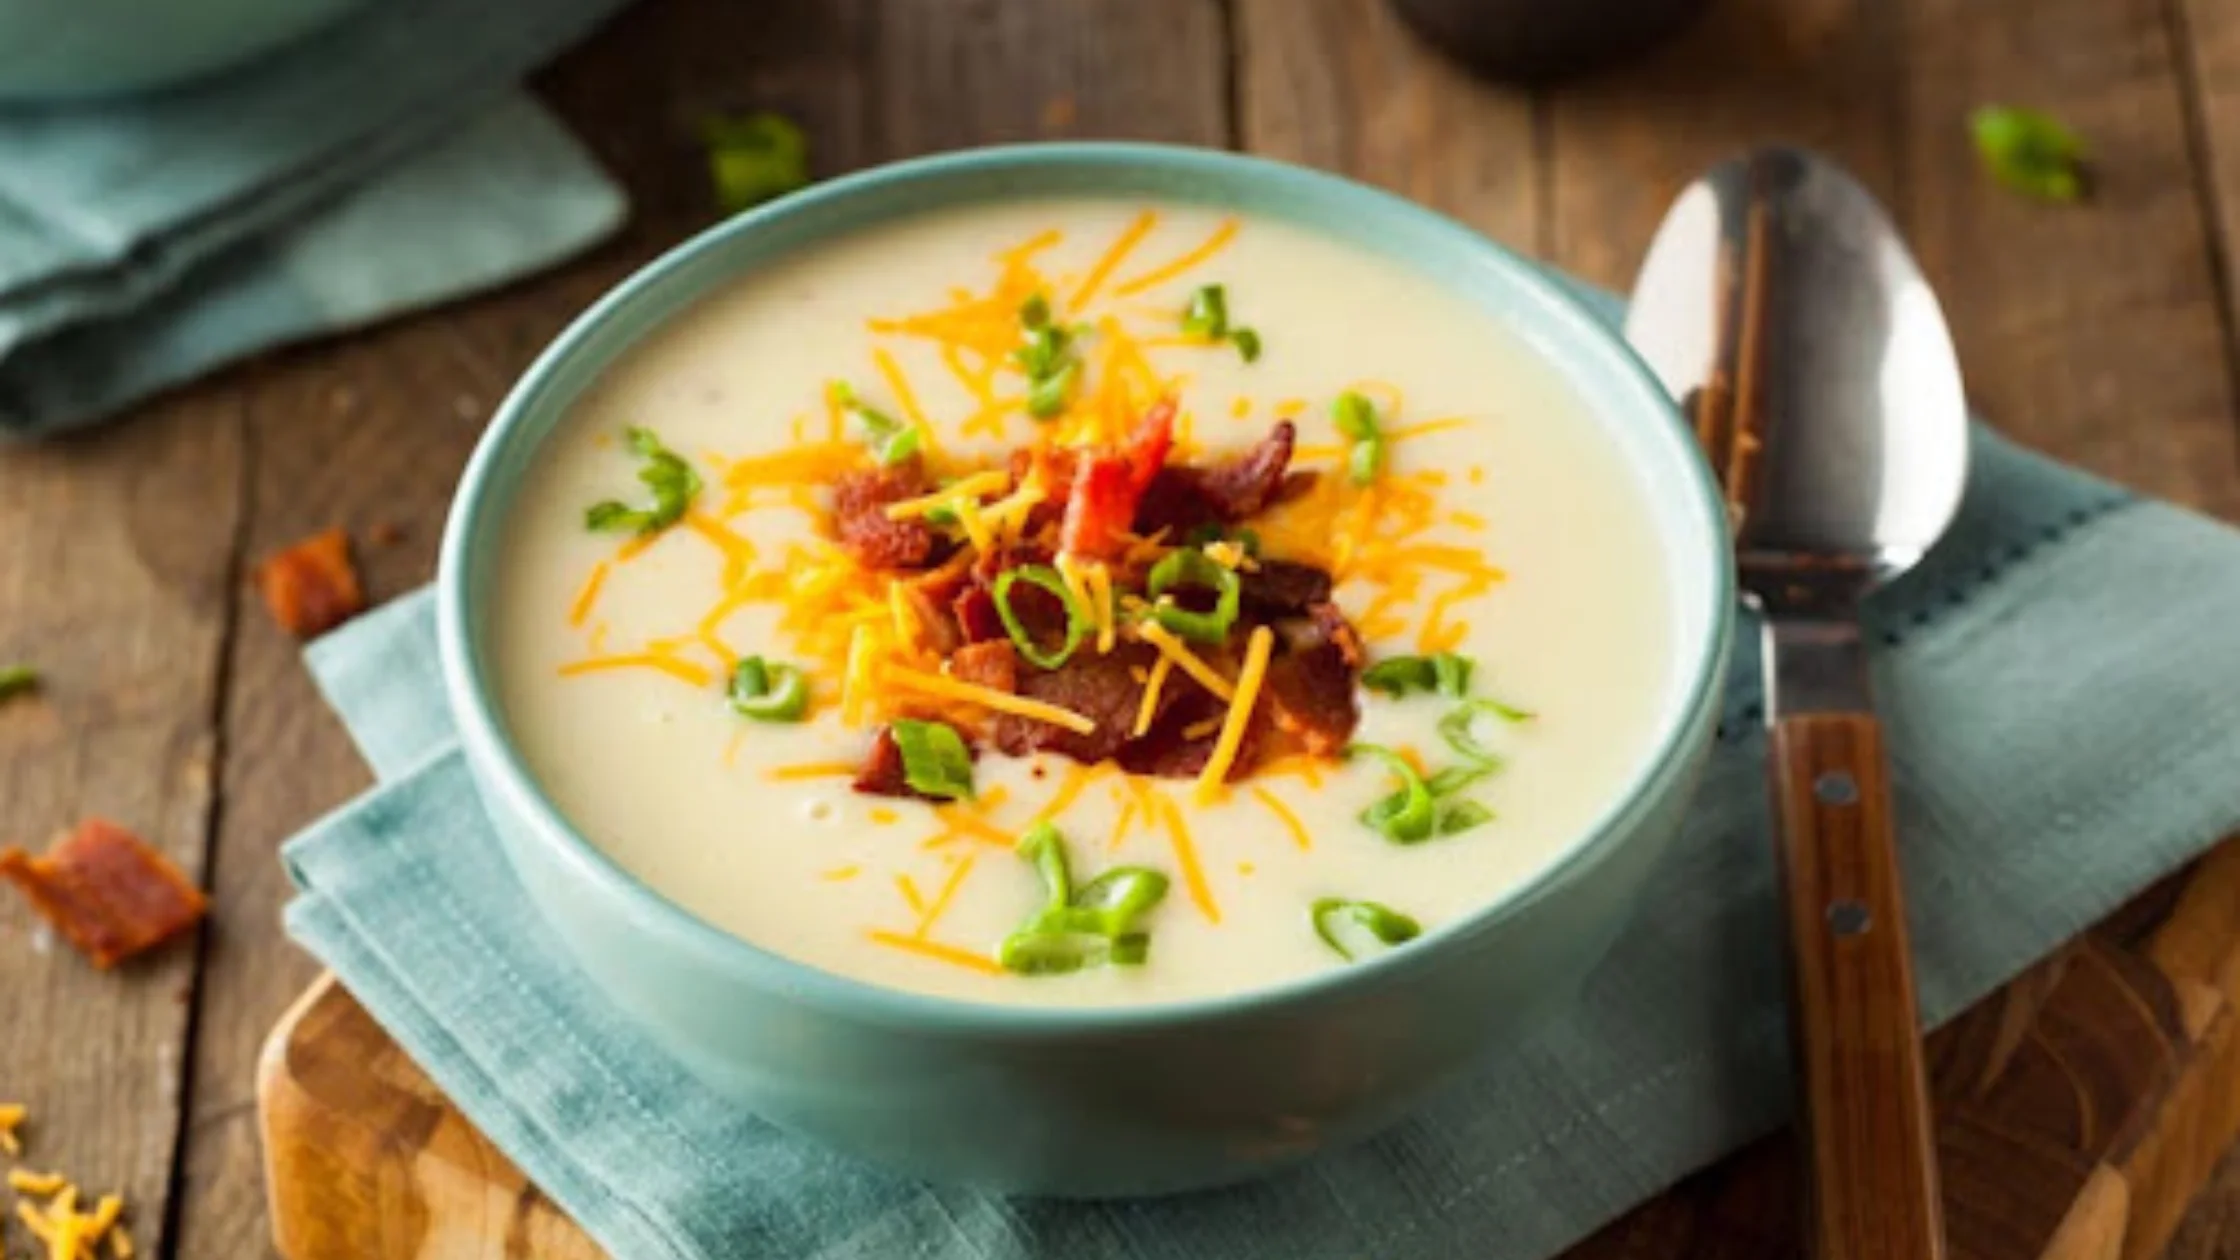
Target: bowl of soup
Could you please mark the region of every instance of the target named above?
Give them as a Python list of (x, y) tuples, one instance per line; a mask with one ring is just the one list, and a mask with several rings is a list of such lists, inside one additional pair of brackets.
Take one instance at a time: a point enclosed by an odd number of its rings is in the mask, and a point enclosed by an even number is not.
[(1723, 508), (1671, 403), (1612, 333), (1527, 262), (1428, 210), (1338, 177), (1215, 151), (1073, 143), (946, 154), (838, 179), (709, 230), (636, 274), (567, 329), (510, 394), (465, 474), (442, 551), (439, 628), (449, 693), (480, 792), (530, 897), (586, 974), (685, 1067), (772, 1122), (911, 1175), (1005, 1191), (1080, 1196), (1165, 1193), (1241, 1179), (1387, 1127), (1464, 1070), (1489, 1071), (1569, 997), (1641, 903), (1710, 743), (1732, 626)]

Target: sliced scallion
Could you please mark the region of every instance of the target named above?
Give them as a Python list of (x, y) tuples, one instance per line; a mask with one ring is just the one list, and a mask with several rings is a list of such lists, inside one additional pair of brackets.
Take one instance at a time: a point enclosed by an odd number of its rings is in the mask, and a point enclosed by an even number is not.
[(1461, 756), (1482, 764), (1498, 764), (1499, 758), (1480, 742), (1474, 731), (1480, 716), (1491, 716), (1511, 724), (1531, 721), (1533, 714), (1495, 700), (1480, 697), (1465, 699), (1439, 721), (1437, 728), (1443, 739)]
[(1443, 652), (1428, 656), (1399, 656), (1384, 658), (1369, 666), (1360, 676), (1361, 686), (1399, 698), (1416, 691), (1434, 691), (1454, 699), (1467, 695), (1474, 666), (1473, 659), (1455, 653)]
[(734, 710), (744, 716), (764, 722), (798, 722), (806, 715), (809, 699), (809, 686), (806, 676), (796, 667), (781, 663), (771, 663), (759, 656), (751, 656), (741, 660), (735, 669), (728, 690), (729, 702)]
[(1070, 329), (1053, 321), (1048, 297), (1038, 293), (1023, 302), (1018, 313), (1025, 338), (1011, 356), (1029, 382), (1026, 409), (1036, 420), (1052, 420), (1064, 411), (1080, 374), (1080, 364), (1074, 345), (1082, 329)]
[(1385, 458), (1385, 439), (1372, 403), (1359, 392), (1349, 390), (1340, 394), (1333, 405), (1333, 420), (1339, 432), (1349, 442), (1348, 461), (1349, 476), (1355, 485), (1365, 486), (1371, 483), (1382, 469)]
[[(992, 589), (994, 603), (1007, 635), (1022, 656), (1033, 664), (1047, 670), (1057, 669), (1065, 663), (1089, 636), (1092, 618), (1055, 568), (1041, 565), (1027, 565), (1004, 571), (997, 578)], [(1017, 583), (1022, 581), (1041, 589), (1060, 601), (1067, 618), (1063, 643), (1052, 653), (1036, 643), (1012, 605), (1011, 593)]]
[(1398, 791), (1371, 804), (1359, 816), (1363, 823), (1395, 843), (1414, 844), (1430, 839), (1436, 832), (1435, 799), (1424, 779), (1407, 760), (1391, 750), (1372, 744), (1354, 743), (1347, 747), (1347, 756), (1366, 755), (1377, 758), (1401, 783)]
[(1350, 962), (1396, 947), (1420, 935), (1420, 925), (1412, 918), (1377, 902), (1323, 897), (1312, 904), (1312, 921), (1317, 935), (1335, 952)]
[(880, 465), (890, 467), (904, 463), (920, 451), (923, 436), (916, 426), (905, 423), (863, 401), (848, 384), (834, 380), (828, 387), (833, 399), (858, 419), (865, 429), (865, 444)]
[(627, 430), (628, 444), (641, 461), (637, 476), (653, 497), (651, 508), (633, 508), (617, 500), (607, 500), (591, 506), (585, 513), (585, 526), (592, 531), (632, 532), (643, 536), (659, 533), (682, 519), (701, 488), (701, 479), (689, 463), (666, 447), (650, 430), (634, 426)]
[(1045, 911), (1063, 909), (1073, 897), (1068, 859), (1061, 832), (1049, 822), (1042, 822), (1033, 827), (1020, 838), (1015, 847), (1018, 853), (1034, 862), (1046, 890)]
[[(1153, 602), (1149, 615), (1160, 625), (1183, 638), (1212, 645), (1224, 641), (1238, 617), (1241, 604), (1241, 580), (1236, 573), (1196, 549), (1178, 549), (1167, 554), (1151, 570), (1146, 579), (1146, 592)], [(1172, 599), (1175, 592), (1184, 587), (1210, 590), (1216, 598), (1213, 609), (1201, 612), (1181, 607)]]
[(1474, 800), (1463, 800), (1443, 805), (1439, 810), (1436, 828), (1437, 835), (1444, 836), (1459, 834), (1491, 821), (1495, 816), (1489, 808)]
[(958, 732), (946, 723), (898, 718), (888, 729), (902, 759), (905, 781), (912, 790), (924, 796), (943, 799), (973, 799), (974, 793), (971, 755)]
[(2083, 143), (2071, 130), (2047, 113), (2024, 108), (1993, 106), (1976, 109), (1969, 120), (1972, 137), (1984, 163), (2000, 183), (2027, 196), (2046, 201), (2075, 202), (2083, 198), (2086, 189)]
[(1209, 340), (1218, 340), (1226, 337), (1229, 331), (1225, 289), (1221, 284), (1209, 284), (1200, 287), (1193, 292), (1185, 308), (1182, 320), (1183, 331), (1188, 335)]
[(1045, 821), (1030, 829), (1017, 843), (1017, 851), (1035, 863), (1045, 888), (1044, 906), (1001, 943), (997, 956), (1002, 967), (1023, 975), (1060, 974), (1098, 965), (1139, 965), (1147, 959), (1149, 935), (1138, 928), (1138, 921), (1163, 899), (1170, 884), (1165, 874), (1140, 866), (1117, 867), (1074, 889), (1063, 836), (1055, 826)]

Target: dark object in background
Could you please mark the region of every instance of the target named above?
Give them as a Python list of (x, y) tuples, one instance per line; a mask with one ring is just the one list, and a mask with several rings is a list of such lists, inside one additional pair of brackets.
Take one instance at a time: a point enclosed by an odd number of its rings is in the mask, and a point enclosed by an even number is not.
[(1524, 83), (1545, 83), (1590, 71), (1642, 51), (1678, 31), (1708, 5), (1708, 0), (1391, 0), (1398, 14), (1430, 43), (1472, 71), (1491, 78)]

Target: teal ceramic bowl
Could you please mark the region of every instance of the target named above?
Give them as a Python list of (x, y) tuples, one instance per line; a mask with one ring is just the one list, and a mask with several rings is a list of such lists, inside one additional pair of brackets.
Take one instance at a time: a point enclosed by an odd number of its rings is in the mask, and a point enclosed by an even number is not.
[(364, 0), (0, 0), (0, 101), (57, 100), (112, 95), (167, 86), (240, 64), (328, 23)]
[[(448, 691), (468, 760), (512, 863), (545, 919), (616, 1006), (692, 1070), (754, 1112), (827, 1144), (925, 1179), (1017, 1192), (1096, 1197), (1170, 1192), (1240, 1179), (1389, 1125), (1462, 1070), (1499, 1070), (1500, 1056), (1571, 995), (1642, 901), (1658, 857), (1677, 827), (1713, 732), (1731, 624), (1731, 578), (1723, 509), (1673, 405), (1614, 335), (1529, 263), (1448, 220), (1392, 196), (1325, 174), (1225, 153), (1138, 145), (1074, 144), (976, 150), (894, 165), (831, 182), (713, 228), (642, 270), (577, 320), (537, 361), (506, 401), (466, 472), (442, 548), (439, 630)], [(775, 259), (885, 220), (987, 199), (1070, 194), (1180, 199), (1293, 221), (1355, 242), (1439, 280), (1511, 325), (1583, 395), (1632, 465), (1666, 547), (1673, 594), (1673, 683), (1661, 702), (1655, 746), (1602, 816), (1541, 877), (1377, 960), (1244, 995), (1146, 1007), (1040, 1010), (980, 1005), (872, 987), (773, 955), (704, 924), (612, 864), (559, 814), (511, 746), (488, 670), (491, 576), (514, 487), (574, 402), (621, 355), (705, 295)]]

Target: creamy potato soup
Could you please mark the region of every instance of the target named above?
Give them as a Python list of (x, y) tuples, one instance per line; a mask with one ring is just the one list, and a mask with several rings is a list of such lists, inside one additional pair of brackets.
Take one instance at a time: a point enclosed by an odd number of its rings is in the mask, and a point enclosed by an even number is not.
[(997, 203), (879, 227), (742, 278), (646, 340), (608, 373), (546, 445), (511, 511), (490, 643), (512, 737), (561, 810), (616, 862), (693, 913), (769, 951), (873, 984), (999, 1003), (1118, 1004), (1225, 994), (1342, 968), (1469, 913), (1546, 867), (1605, 810), (1644, 755), (1670, 682), (1667, 580), (1631, 468), (1553, 373), (1500, 324), (1418, 273), (1293, 226), (1190, 207), (1086, 200)]

